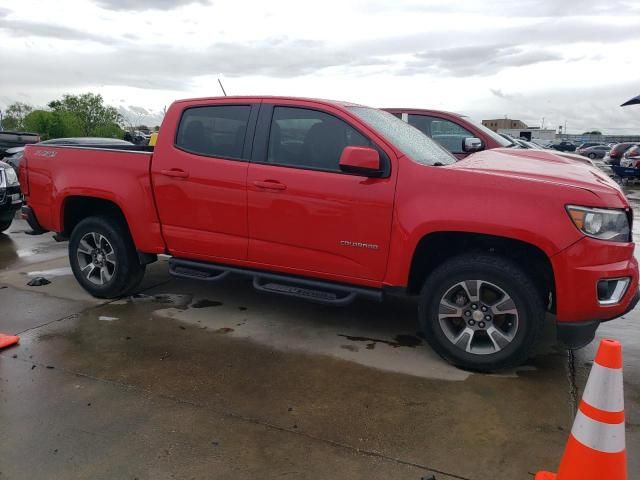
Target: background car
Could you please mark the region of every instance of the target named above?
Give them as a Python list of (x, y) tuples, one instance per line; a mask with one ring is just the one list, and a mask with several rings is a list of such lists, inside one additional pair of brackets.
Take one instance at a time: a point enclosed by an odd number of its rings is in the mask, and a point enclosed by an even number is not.
[(0, 232), (7, 230), (10, 226), (17, 210), (22, 206), (22, 195), (20, 191), (20, 187), (17, 175), (13, 168), (6, 163), (0, 161)]
[(606, 160), (608, 164), (615, 165), (620, 165), (620, 161), (624, 153), (629, 149), (638, 144), (634, 142), (623, 142), (615, 145), (610, 150)]
[[(95, 137), (73, 137), (69, 138), (60, 138), (47, 140), (36, 143), (39, 145), (62, 145), (71, 146), (75, 145), (80, 146), (90, 146), (108, 148), (115, 148), (134, 145), (133, 143), (119, 139)], [(7, 155), (3, 160), (17, 170), (24, 153), (24, 147), (14, 147), (6, 151)]]
[(6, 150), (16, 147), (22, 147), (27, 144), (32, 144), (40, 141), (39, 133), (10, 131), (4, 131), (0, 130), (0, 160), (6, 155)]
[(551, 148), (552, 148), (559, 151), (568, 152), (574, 152), (576, 149), (576, 145), (573, 143), (569, 141), (562, 141), (557, 143), (551, 144)]
[(579, 144), (577, 148), (575, 149), (578, 150), (588, 148), (590, 147), (604, 145), (602, 142), (584, 142), (580, 144)]
[(514, 139), (515, 142), (523, 148), (528, 149), (540, 149), (543, 148), (539, 145), (531, 141), (525, 140), (527, 139), (517, 138), (519, 139)]
[(620, 162), (620, 165), (624, 167), (631, 167), (636, 168), (640, 167), (640, 145), (635, 145), (630, 148), (624, 153), (623, 157)]
[(591, 146), (583, 148), (577, 148), (576, 153), (580, 155), (585, 156), (591, 159), (600, 158), (604, 158), (610, 150), (610, 148), (604, 145), (594, 145), (596, 146)]

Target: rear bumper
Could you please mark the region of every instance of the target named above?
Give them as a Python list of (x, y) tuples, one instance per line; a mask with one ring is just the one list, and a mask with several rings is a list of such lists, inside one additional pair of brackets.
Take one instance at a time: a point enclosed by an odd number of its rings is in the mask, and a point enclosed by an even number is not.
[[(556, 286), (556, 314), (559, 325), (563, 323), (588, 322), (598, 322), (614, 319), (624, 314), (635, 306), (638, 287), (638, 263), (633, 255), (634, 243), (621, 243), (602, 241), (586, 237), (560, 253), (551, 258)], [(617, 303), (603, 304), (598, 301), (597, 285), (601, 279), (629, 278), (629, 283), (624, 294)]]
[(33, 231), (34, 234), (40, 234), (48, 232), (41, 227), (33, 211), (33, 209), (26, 204), (21, 207), (21, 215), (23, 219), (25, 219)]

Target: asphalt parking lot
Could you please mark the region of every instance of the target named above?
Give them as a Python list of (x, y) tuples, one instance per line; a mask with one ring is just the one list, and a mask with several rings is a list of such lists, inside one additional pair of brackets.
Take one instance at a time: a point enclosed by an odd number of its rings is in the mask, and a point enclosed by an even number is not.
[[(241, 277), (212, 285), (171, 279), (164, 260), (150, 266), (139, 296), (115, 301), (99, 301), (85, 294), (72, 277), (66, 256), (66, 244), (54, 242), (50, 235), (28, 236), (25, 222), (15, 221), (8, 235), (0, 235), (0, 331), (21, 334), (21, 345), (0, 351), (0, 479), (57, 479), (274, 478), (421, 479), (527, 479), (540, 469), (556, 469), (591, 363), (596, 343), (572, 354), (554, 345), (551, 321), (538, 354), (519, 369), (498, 375), (473, 374), (452, 368), (433, 353), (416, 332), (415, 303), (394, 298), (381, 304), (364, 301), (339, 309), (258, 293)], [(630, 479), (640, 473), (640, 314), (638, 310), (601, 327), (597, 335), (620, 339), (624, 345), (627, 439)], [(42, 275), (52, 281), (48, 286), (28, 287), (29, 278)], [(639, 207), (640, 193), (631, 191), (628, 196)]]

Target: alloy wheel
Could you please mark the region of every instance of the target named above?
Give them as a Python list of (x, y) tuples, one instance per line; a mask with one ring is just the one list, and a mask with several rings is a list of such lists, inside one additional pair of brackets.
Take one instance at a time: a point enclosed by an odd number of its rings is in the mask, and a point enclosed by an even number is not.
[(77, 257), (80, 270), (87, 280), (96, 285), (103, 285), (111, 280), (115, 272), (117, 265), (115, 252), (111, 244), (105, 236), (95, 232), (91, 232), (84, 235), (80, 241), (77, 250)]
[(441, 298), (439, 305), (438, 319), (441, 328), (447, 339), (457, 347), (469, 353), (483, 355), (492, 354), (500, 351), (507, 347), (515, 338), (519, 325), (519, 315), (515, 303), (509, 294), (502, 288), (490, 282), (483, 280), (465, 280), (450, 287)]

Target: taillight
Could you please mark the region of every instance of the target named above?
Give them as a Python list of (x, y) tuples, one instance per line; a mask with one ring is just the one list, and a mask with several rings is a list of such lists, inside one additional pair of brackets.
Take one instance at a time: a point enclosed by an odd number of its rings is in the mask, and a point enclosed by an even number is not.
[(20, 182), (21, 190), (24, 195), (29, 195), (29, 187), (27, 165), (27, 160), (26, 149), (21, 159), (20, 158), (20, 163), (18, 167), (18, 177)]

